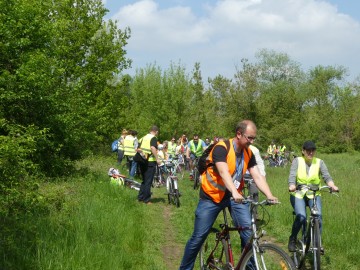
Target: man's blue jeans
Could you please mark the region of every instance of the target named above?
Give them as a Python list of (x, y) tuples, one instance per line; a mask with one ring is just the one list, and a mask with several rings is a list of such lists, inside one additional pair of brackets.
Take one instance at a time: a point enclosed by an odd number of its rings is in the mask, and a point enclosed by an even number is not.
[[(308, 199), (305, 195), (304, 198), (298, 198), (292, 195), (290, 195), (290, 201), (295, 213), (295, 219), (292, 227), (291, 238), (296, 238), (298, 234), (302, 227), (305, 231), (306, 229), (307, 216), (306, 211), (306, 206), (312, 207), (313, 203), (312, 199)], [(321, 196), (316, 196), (316, 204), (319, 211), (320, 216), (319, 217), (320, 232), (322, 232), (322, 209)]]
[[(249, 207), (247, 204), (238, 204), (233, 202), (228, 199), (221, 202), (217, 204), (210, 200), (206, 200), (200, 199), (197, 208), (195, 212), (195, 221), (193, 234), (186, 244), (183, 258), (179, 270), (186, 270), (193, 269), (197, 255), (202, 245), (206, 239), (208, 234), (214, 223), (219, 213), (225, 208), (231, 206), (231, 214), (233, 218), (234, 222), (236, 226), (249, 227), (251, 226), (251, 221)], [(251, 231), (247, 230), (240, 233), (243, 238), (242, 240), (242, 245), (246, 243), (249, 238), (251, 234)]]

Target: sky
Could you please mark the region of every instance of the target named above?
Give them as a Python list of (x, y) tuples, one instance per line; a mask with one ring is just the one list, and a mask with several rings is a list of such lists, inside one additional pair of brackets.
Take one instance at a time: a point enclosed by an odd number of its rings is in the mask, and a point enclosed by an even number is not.
[(205, 81), (218, 75), (231, 79), (241, 66), (241, 59), (247, 59), (252, 63), (257, 62), (256, 53), (262, 49), (266, 49), (281, 53), (286, 53), (292, 61), (299, 63), (304, 72), (319, 65), (326, 66), (342, 66), (348, 69), (347, 81), (352, 82), (360, 75), (360, 1), (356, 0), (173, 0), (102, 0), (109, 12), (104, 19), (117, 20), (119, 29), (131, 28), (131, 36), (125, 48), (128, 58), (132, 59), (132, 68), (122, 72), (134, 75), (137, 69), (153, 64), (165, 71), (173, 64), (184, 66), (189, 75), (194, 68), (195, 63), (199, 62), (202, 76)]

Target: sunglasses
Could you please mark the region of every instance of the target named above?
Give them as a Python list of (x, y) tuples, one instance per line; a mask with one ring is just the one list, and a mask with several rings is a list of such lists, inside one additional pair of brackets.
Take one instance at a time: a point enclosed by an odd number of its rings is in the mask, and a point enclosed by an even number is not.
[(244, 136), (248, 142), (254, 142), (256, 139), (256, 137), (246, 136), (248, 135), (242, 134), (242, 136)]

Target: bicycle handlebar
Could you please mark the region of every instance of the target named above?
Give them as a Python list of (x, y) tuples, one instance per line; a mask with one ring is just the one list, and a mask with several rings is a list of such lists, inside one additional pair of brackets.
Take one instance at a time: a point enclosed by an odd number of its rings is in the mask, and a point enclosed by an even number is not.
[[(253, 205), (272, 205), (279, 204), (282, 202), (277, 201), (277, 202), (270, 200), (266, 199), (262, 201), (258, 202), (252, 199), (248, 198), (245, 199), (238, 203), (246, 204), (244, 203), (249, 203)], [(230, 200), (234, 201), (234, 200), (231, 196)]]
[(311, 184), (309, 185), (303, 184), (296, 186), (296, 190), (303, 190), (307, 191), (309, 190), (313, 192), (320, 191), (324, 189), (328, 189), (329, 191), (329, 193), (331, 193), (335, 195), (338, 195), (334, 193), (336, 193), (341, 192), (338, 190), (336, 191), (331, 188), (331, 187), (326, 185), (324, 186), (315, 185)]

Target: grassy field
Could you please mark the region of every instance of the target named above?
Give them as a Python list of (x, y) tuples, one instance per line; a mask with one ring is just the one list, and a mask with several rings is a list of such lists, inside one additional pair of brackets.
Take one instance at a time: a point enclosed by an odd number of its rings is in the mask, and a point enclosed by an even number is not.
[[(192, 184), (186, 176), (179, 184), (182, 195), (180, 208), (167, 204), (164, 187), (153, 189), (153, 205), (139, 204), (136, 199), (137, 191), (127, 188), (110, 185), (107, 170), (111, 167), (116, 167), (115, 156), (90, 158), (79, 163), (79, 171), (83, 174), (76, 178), (56, 183), (50, 183), (42, 185), (42, 192), (53, 200), (54, 207), (49, 217), (30, 220), (37, 229), (37, 240), (33, 247), (34, 252), (24, 251), (22, 261), (28, 261), (27, 265), (17, 266), (15, 261), (13, 269), (125, 269), (174, 270), (178, 268), (186, 242), (192, 233), (195, 209), (198, 201), (198, 191), (193, 190)], [(334, 155), (318, 155), (324, 159), (336, 183), (341, 190), (340, 197), (324, 194), (323, 199), (323, 218), (324, 222), (323, 241), (326, 253), (322, 258), (323, 269), (359, 269), (360, 263), (357, 253), (360, 248), (359, 222), (360, 164), (360, 154), (338, 154)], [(269, 237), (286, 248), (293, 218), (287, 190), (287, 179), (290, 168), (267, 168), (267, 179), (275, 196), (281, 201), (280, 205), (268, 208), (271, 215), (270, 223), (265, 228)]]

